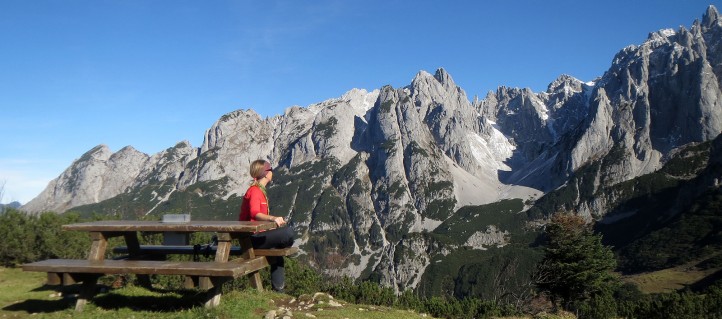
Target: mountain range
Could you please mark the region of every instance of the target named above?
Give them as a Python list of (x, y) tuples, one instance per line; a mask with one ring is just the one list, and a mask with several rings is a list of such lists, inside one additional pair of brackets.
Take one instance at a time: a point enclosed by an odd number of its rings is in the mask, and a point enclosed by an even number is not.
[[(722, 126), (722, 23), (716, 8), (711, 5), (689, 30), (683, 27), (650, 33), (646, 42), (621, 49), (613, 58), (610, 69), (589, 83), (564, 74), (551, 83), (545, 92), (536, 93), (528, 89), (501, 87), (483, 97), (470, 99), (442, 67), (432, 74), (421, 70), (405, 88), (384, 87), (370, 91), (355, 88), (340, 97), (304, 107), (290, 107), (281, 115), (263, 118), (252, 110), (238, 110), (224, 115), (206, 131), (202, 147), (183, 142), (151, 156), (129, 146), (114, 152), (102, 144), (88, 151), (48, 185), (43, 192), (20, 209), (31, 213), (44, 211), (92, 213), (123, 218), (148, 218), (171, 212), (188, 212), (196, 219), (236, 219), (241, 198), (249, 184), (248, 165), (259, 157), (273, 162), (276, 174), (268, 190), (272, 214), (287, 217), (298, 234), (297, 244), (303, 250), (302, 258), (328, 274), (373, 279), (398, 290), (413, 289), (426, 293), (448, 292), (458, 295), (485, 295), (495, 286), (524, 284), (487, 280), (514, 272), (513, 281), (538, 258), (537, 232), (551, 213), (568, 210), (600, 224), (608, 234), (620, 233), (626, 223), (647, 225), (648, 232), (617, 240), (620, 247), (642, 237), (684, 211), (706, 192), (719, 188), (716, 145)], [(641, 182), (663, 173), (664, 184), (675, 189), (673, 203), (661, 211), (645, 212), (639, 209), (660, 190)], [(484, 283), (489, 289), (478, 288), (470, 282)]]

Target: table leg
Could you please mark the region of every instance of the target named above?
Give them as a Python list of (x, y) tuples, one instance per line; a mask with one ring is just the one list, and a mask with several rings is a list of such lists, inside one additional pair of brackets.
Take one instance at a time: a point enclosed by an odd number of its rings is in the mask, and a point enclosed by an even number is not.
[[(106, 236), (101, 232), (90, 232), (90, 236), (92, 241), (91, 248), (88, 256), (88, 260), (96, 260), (100, 261), (104, 260), (108, 242)], [(95, 295), (95, 285), (96, 285), (98, 276), (85, 276), (82, 281), (82, 284), (79, 296), (76, 302), (75, 311), (82, 311), (87, 301)]]
[(92, 274), (94, 275), (88, 275), (83, 277), (78, 298), (76, 302), (75, 309), (76, 312), (81, 312), (88, 301), (94, 297), (96, 292), (96, 288), (97, 280), (100, 276)]
[[(222, 293), (222, 287), (224, 283), (228, 280), (227, 278), (217, 277), (213, 277), (209, 279), (211, 280), (213, 286), (208, 292), (208, 298), (204, 306), (207, 308), (215, 307), (220, 305), (220, 301)], [(209, 277), (204, 277), (207, 278)]]
[(139, 240), (137, 234), (137, 232), (128, 232), (123, 235), (129, 255), (132, 257), (140, 255), (140, 247)]
[[(250, 236), (249, 235), (245, 235), (239, 238), (240, 245), (243, 252), (242, 258), (248, 260), (255, 258), (255, 254), (253, 248)], [(259, 291), (263, 291), (263, 288), (260, 273), (257, 271), (250, 274), (249, 278), (251, 286)]]
[(68, 273), (63, 273), (62, 276), (62, 285), (65, 286), (69, 286), (77, 283), (76, 279), (74, 278), (72, 274)]
[(62, 273), (54, 273), (48, 272), (47, 275), (47, 279), (46, 284), (49, 285), (61, 285), (62, 283)]
[(97, 260), (99, 261), (104, 260), (108, 242), (106, 236), (101, 232), (91, 232), (90, 234), (92, 242), (90, 251), (88, 256), (88, 260)]
[[(123, 234), (130, 259), (134, 259), (141, 255), (139, 241), (138, 237), (137, 232), (128, 232)], [(152, 288), (151, 280), (149, 275), (136, 275), (138, 279), (139, 285), (147, 289)]]
[(216, 262), (227, 262), (229, 259), (231, 247), (231, 242), (232, 238), (229, 233), (218, 233), (217, 235), (218, 241), (215, 259)]
[[(217, 233), (218, 240), (215, 258), (215, 262), (226, 262), (229, 260), (232, 242), (232, 238), (229, 233)], [(209, 290), (218, 300), (213, 302), (220, 303), (220, 297), (221, 293), (222, 283), (220, 284), (211, 278), (207, 277), (198, 277), (197, 282), (199, 288), (205, 290)]]

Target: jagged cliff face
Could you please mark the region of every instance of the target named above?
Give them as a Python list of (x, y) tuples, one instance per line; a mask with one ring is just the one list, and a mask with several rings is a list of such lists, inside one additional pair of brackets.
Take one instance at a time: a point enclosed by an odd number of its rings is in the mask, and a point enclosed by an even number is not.
[(150, 185), (158, 190), (154, 196), (156, 201), (161, 201), (169, 195), (169, 191), (162, 189), (161, 184), (175, 181), (182, 177), (183, 168), (191, 161), (196, 158), (197, 150), (185, 141), (173, 147), (152, 156), (140, 152), (129, 146), (113, 154), (105, 145), (98, 146), (87, 152), (77, 160), (57, 178), (49, 183), (45, 190), (37, 197), (22, 207), (22, 209), (31, 212), (51, 211), (62, 212), (70, 208), (91, 203), (96, 203), (139, 188)]
[[(33, 212), (50, 210), (62, 212), (76, 206), (101, 202), (119, 195), (153, 189), (149, 213), (153, 213), (176, 192), (211, 184), (215, 187), (198, 195), (222, 201), (242, 195), (248, 184), (247, 165), (258, 157), (270, 160), (279, 169), (275, 182), (269, 189), (274, 214), (289, 216), (308, 260), (329, 273), (359, 277), (374, 273), (381, 281), (400, 290), (417, 287), (430, 261), (462, 247), (504, 246), (509, 240), (509, 232), (498, 225), (481, 224), (457, 245), (441, 242), (425, 234), (453, 216), (461, 206), (491, 203), (507, 198), (535, 198), (569, 182), (579, 169), (591, 163), (603, 161), (591, 182), (594, 189), (618, 183), (657, 170), (675, 148), (716, 138), (722, 129), (722, 25), (715, 7), (710, 7), (701, 20), (687, 30), (653, 32), (642, 45), (626, 47), (615, 56), (609, 70), (593, 82), (585, 83), (565, 74), (557, 79), (543, 92), (503, 87), (471, 103), (465, 93), (442, 68), (433, 75), (421, 70), (406, 88), (384, 87), (370, 92), (354, 89), (340, 97), (306, 107), (290, 107), (284, 114), (264, 119), (252, 110), (239, 110), (223, 116), (207, 131), (202, 147), (194, 148), (185, 142), (151, 156), (127, 147), (115, 153), (100, 145), (78, 159), (23, 209)], [(581, 215), (601, 217), (608, 209), (604, 200), (591, 202), (578, 199), (574, 205)]]
[[(586, 126), (586, 130), (572, 150), (571, 170), (575, 170), (601, 154), (608, 157), (609, 164), (599, 172), (607, 185), (624, 181), (659, 169), (672, 150), (689, 144), (714, 139), (722, 130), (722, 92), (720, 88), (720, 75), (719, 46), (722, 27), (718, 13), (714, 7), (710, 7), (704, 16), (702, 22), (695, 21), (690, 31), (681, 26), (678, 31), (664, 30), (650, 34), (648, 40), (639, 46), (631, 46), (624, 49), (615, 56), (612, 66), (597, 83), (593, 93), (591, 107), (596, 113)], [(609, 208), (601, 203), (580, 202), (577, 209), (587, 216), (598, 216)]]
[[(721, 29), (719, 15), (714, 7), (710, 7), (700, 22), (696, 20), (691, 29), (667, 30), (651, 33), (643, 45), (626, 47), (616, 55), (609, 70), (593, 83), (583, 83), (568, 76), (562, 76), (550, 85), (547, 92), (537, 94), (527, 90), (503, 87), (477, 103), (488, 119), (495, 121), (503, 133), (512, 138), (518, 149), (511, 161), (512, 173), (501, 178), (505, 182), (525, 185), (547, 191), (565, 183), (576, 170), (591, 162), (606, 158), (608, 165), (601, 169), (595, 187), (599, 187), (602, 179), (607, 184), (619, 183), (659, 169), (670, 151), (690, 143), (707, 141), (717, 136), (722, 130), (720, 118), (722, 107), (720, 84), (720, 53)], [(594, 212), (583, 202), (576, 209), (586, 216), (599, 215), (607, 209), (603, 206), (594, 206)]]

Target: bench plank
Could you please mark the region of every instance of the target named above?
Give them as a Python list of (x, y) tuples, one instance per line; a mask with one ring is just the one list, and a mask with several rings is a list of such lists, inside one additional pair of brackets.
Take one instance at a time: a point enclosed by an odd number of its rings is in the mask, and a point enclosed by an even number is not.
[(21, 265), (24, 271), (59, 273), (84, 273), (107, 274), (142, 274), (204, 276), (211, 277), (231, 277), (236, 278), (259, 270), (269, 265), (265, 258), (261, 257), (248, 260), (235, 260), (231, 262), (189, 262), (130, 260), (104, 260), (100, 261), (67, 259), (52, 259)]
[(299, 251), (299, 247), (287, 247), (289, 248), (271, 249), (254, 249), (254, 252), (256, 256), (290, 256), (295, 254)]
[[(193, 246), (181, 245), (142, 245), (137, 253), (142, 254), (161, 255), (166, 254), (194, 254), (194, 250)], [(254, 249), (255, 256), (290, 256), (297, 253), (299, 251), (299, 247), (290, 247), (286, 248), (264, 249)], [(113, 248), (113, 253), (124, 254), (129, 253), (128, 248), (124, 246)], [(240, 246), (233, 246), (230, 251), (230, 255), (241, 255), (243, 252)], [(210, 251), (211, 255), (216, 253), (216, 246), (211, 246)], [(200, 254), (204, 253), (206, 249), (205, 245), (197, 252)]]

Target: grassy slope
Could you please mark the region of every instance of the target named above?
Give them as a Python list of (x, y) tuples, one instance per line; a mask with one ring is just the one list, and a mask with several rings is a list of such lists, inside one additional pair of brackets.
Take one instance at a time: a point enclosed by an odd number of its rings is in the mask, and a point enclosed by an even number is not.
[[(175, 292), (159, 292), (133, 286), (128, 286), (99, 293), (91, 303), (87, 304), (83, 312), (77, 314), (74, 310), (74, 298), (63, 299), (51, 288), (43, 285), (45, 274), (24, 272), (16, 268), (0, 268), (0, 318), (71, 318), (75, 319), (94, 318), (263, 318), (268, 311), (282, 308), (289, 309), (295, 318), (312, 318), (306, 314), (321, 318), (349, 318), (390, 319), (431, 318), (430, 316), (407, 310), (394, 309), (386, 307), (351, 304), (339, 300), (341, 307), (332, 307), (327, 303), (318, 303), (310, 307), (302, 305), (300, 300), (288, 295), (269, 292), (259, 292), (252, 290), (232, 291), (223, 295), (220, 307), (207, 309), (198, 304), (201, 299), (195, 291)], [(560, 314), (545, 314), (534, 317), (548, 319), (573, 319), (577, 317), (562, 311)], [(531, 317), (521, 316), (504, 318), (508, 319), (526, 319)]]
[(636, 284), (643, 293), (667, 293), (686, 288), (694, 288), (696, 286), (705, 286), (704, 282), (708, 279), (714, 277), (716, 273), (722, 272), (722, 267), (700, 267), (700, 261), (692, 261), (682, 265), (661, 270), (622, 276), (623, 281)]
[(63, 299), (51, 288), (43, 285), (46, 276), (42, 273), (24, 273), (20, 269), (0, 268), (0, 318), (19, 318), (32, 316), (34, 318), (143, 318), (147, 317), (160, 318), (262, 318), (267, 311), (283, 306), (291, 309), (295, 317), (305, 317), (305, 313), (312, 314), (318, 318), (387, 318), (392, 319), (419, 318), (423, 315), (414, 312), (383, 307), (347, 304), (343, 302), (344, 306), (335, 308), (318, 304), (305, 310), (291, 296), (269, 292), (260, 293), (253, 290), (233, 291), (224, 295), (220, 306), (213, 309), (206, 309), (199, 305), (201, 298), (195, 291), (175, 292), (164, 292), (150, 291), (140, 287), (128, 286), (98, 294), (94, 300), (88, 304), (82, 313), (77, 313), (73, 310), (74, 298)]

